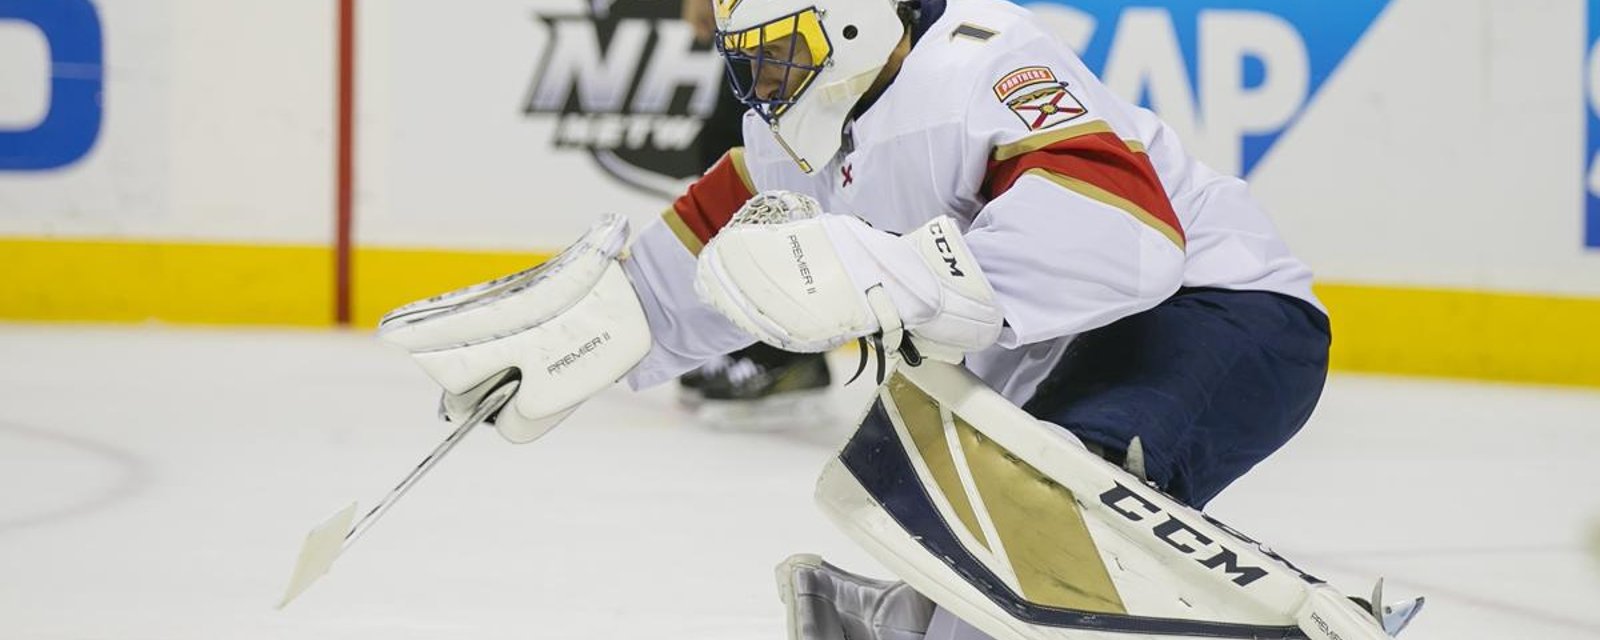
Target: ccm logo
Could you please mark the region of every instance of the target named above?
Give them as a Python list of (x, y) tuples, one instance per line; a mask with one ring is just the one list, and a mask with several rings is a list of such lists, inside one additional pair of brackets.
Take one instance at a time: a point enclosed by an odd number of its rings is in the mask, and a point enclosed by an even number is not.
[(959, 267), (952, 247), (945, 233), (943, 224), (935, 224), (930, 227), (930, 235), (934, 238), (934, 243), (947, 267), (951, 275), (957, 277), (963, 277), (964, 273)]
[(1267, 571), (1258, 567), (1241, 565), (1236, 553), (1226, 548), (1169, 514), (1165, 514), (1158, 506), (1141, 497), (1125, 486), (1117, 482), (1116, 487), (1101, 494), (1100, 499), (1104, 505), (1131, 522), (1156, 522), (1159, 518), (1147, 520), (1146, 514), (1153, 516), (1165, 515), (1166, 519), (1150, 528), (1156, 537), (1173, 548), (1196, 559), (1199, 564), (1210, 569), (1219, 569), (1240, 586), (1247, 586), (1267, 575)]

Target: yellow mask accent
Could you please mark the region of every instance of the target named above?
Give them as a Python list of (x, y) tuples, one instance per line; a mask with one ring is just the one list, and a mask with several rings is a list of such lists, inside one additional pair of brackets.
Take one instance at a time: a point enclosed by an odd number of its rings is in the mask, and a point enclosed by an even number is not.
[[(751, 55), (765, 45), (791, 37), (797, 38), (796, 47), (803, 47), (810, 55), (811, 66), (822, 67), (829, 61), (832, 52), (831, 45), (822, 28), (819, 15), (815, 9), (808, 9), (798, 13), (783, 17), (759, 26), (722, 36), (721, 45), (724, 50), (745, 52)], [(813, 71), (798, 79), (790, 98), (797, 99), (810, 85), (817, 75)], [(792, 105), (785, 104), (773, 113), (774, 117), (780, 115)], [(730, 0), (735, 4), (743, 0)]]
[[(813, 65), (822, 66), (831, 55), (831, 45), (823, 31), (818, 14), (814, 9), (808, 9), (800, 13), (775, 20), (766, 24), (723, 36), (722, 43), (724, 49), (750, 52), (758, 49), (764, 44), (774, 42), (793, 35), (799, 35), (800, 45), (806, 47)], [(730, 4), (736, 4), (742, 0), (728, 0)]]

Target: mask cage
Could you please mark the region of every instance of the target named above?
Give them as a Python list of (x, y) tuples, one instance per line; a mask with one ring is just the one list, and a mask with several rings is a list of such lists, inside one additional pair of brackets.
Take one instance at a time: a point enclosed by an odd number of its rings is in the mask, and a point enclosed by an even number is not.
[[(718, 50), (727, 65), (728, 77), (736, 98), (770, 125), (803, 97), (815, 78), (831, 60), (832, 47), (815, 9), (807, 9), (737, 33), (718, 31), (714, 40)], [(781, 77), (774, 91), (767, 98), (757, 94), (763, 70), (780, 68)], [(785, 57), (768, 56), (768, 45), (790, 37), (796, 38)], [(803, 46), (810, 55), (810, 65), (795, 62)]]

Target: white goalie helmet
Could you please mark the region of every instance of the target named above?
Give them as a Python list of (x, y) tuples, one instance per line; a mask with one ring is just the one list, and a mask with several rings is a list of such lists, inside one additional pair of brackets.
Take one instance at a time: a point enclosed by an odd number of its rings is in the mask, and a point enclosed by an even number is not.
[(846, 119), (883, 69), (906, 30), (897, 13), (898, 0), (698, 0), (715, 2), (718, 48), (729, 65), (737, 97), (766, 121), (779, 143), (808, 175), (829, 161), (840, 149)]

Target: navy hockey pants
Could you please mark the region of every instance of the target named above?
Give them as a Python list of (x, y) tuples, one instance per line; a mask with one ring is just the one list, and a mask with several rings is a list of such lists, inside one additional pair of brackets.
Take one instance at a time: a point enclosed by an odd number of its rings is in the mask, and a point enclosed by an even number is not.
[(1133, 436), (1141, 438), (1149, 479), (1175, 498), (1198, 508), (1289, 440), (1305, 424), (1318, 401), (1326, 378), (1330, 333), (1326, 315), (1303, 301), (1274, 293), (1186, 288), (1152, 309), (1080, 335), (1023, 408), (1035, 417), (1061, 425), (1119, 462)]

